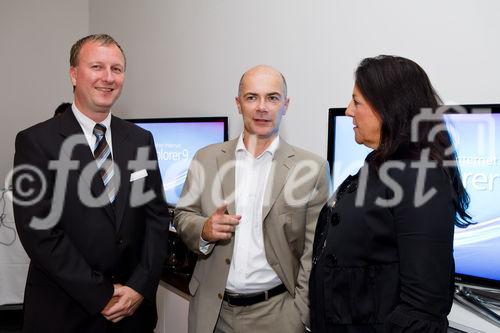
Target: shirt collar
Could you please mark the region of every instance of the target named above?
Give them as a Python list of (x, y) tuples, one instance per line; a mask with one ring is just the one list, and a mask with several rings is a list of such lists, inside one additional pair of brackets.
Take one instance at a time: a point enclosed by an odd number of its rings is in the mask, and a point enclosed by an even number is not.
[[(271, 144), (268, 146), (264, 152), (255, 158), (259, 158), (262, 156), (266, 153), (270, 154), (273, 157), (279, 145), (280, 138), (278, 134), (273, 140)], [(241, 133), (241, 134), (238, 139), (236, 147), (236, 152), (240, 152), (242, 151), (247, 152), (249, 155), (250, 153), (245, 146), (243, 140), (244, 133)]]
[[(72, 110), (77, 120), (85, 131), (92, 133), (93, 133), (94, 128), (97, 123), (88, 117), (79, 110), (76, 106), (74, 102), (73, 102), (72, 106)], [(111, 112), (110, 111), (107, 116), (100, 124), (104, 125), (108, 132), (110, 129), (111, 116)]]

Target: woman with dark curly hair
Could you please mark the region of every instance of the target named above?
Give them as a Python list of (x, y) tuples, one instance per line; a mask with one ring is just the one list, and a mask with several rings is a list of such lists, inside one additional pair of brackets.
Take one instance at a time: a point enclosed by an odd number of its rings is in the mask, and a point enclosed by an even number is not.
[(373, 149), (356, 175), (348, 177), (321, 211), (314, 240), (313, 264), (310, 280), (311, 328), (314, 333), (371, 332), (446, 332), (448, 324), (446, 317), (452, 306), (454, 283), (453, 237), (454, 226), (465, 227), (471, 222), (467, 211), (469, 198), (463, 186), (450, 136), (437, 109), (441, 102), (423, 69), (411, 60), (392, 55), (363, 59), (355, 73), (355, 82), (352, 99), (345, 114), (353, 119), (355, 141)]

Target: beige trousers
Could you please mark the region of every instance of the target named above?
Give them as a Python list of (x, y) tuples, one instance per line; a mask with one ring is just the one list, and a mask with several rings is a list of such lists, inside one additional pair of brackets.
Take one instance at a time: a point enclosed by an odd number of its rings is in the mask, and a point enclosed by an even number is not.
[(214, 333), (274, 333), (278, 332), (295, 333), (304, 333), (304, 327), (301, 321), (299, 313), (294, 303), (293, 299), (288, 292), (284, 292), (265, 301), (248, 306), (231, 306), (225, 301), (223, 301)]

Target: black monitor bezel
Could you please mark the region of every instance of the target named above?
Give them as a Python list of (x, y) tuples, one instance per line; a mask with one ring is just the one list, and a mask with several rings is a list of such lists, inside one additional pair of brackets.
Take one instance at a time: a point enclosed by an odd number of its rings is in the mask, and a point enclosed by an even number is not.
[[(224, 142), (228, 140), (228, 130), (229, 132), (228, 123), (228, 116), (210, 116), (208, 117), (175, 117), (153, 118), (137, 118), (125, 119), (125, 120), (135, 124), (142, 123), (155, 123), (159, 124), (164, 123), (218, 123), (223, 122), (224, 126)], [(167, 202), (167, 204), (171, 209), (175, 208), (175, 205)]]
[(228, 141), (228, 116), (211, 116), (209, 117), (179, 117), (157, 118), (142, 118), (124, 119), (135, 124), (140, 123), (207, 123), (211, 123), (224, 122), (224, 141)]
[[(338, 116), (345, 116), (346, 108), (334, 107), (336, 108), (329, 108), (328, 119), (328, 128), (327, 159), (330, 165), (331, 173), (333, 178), (334, 143), (335, 135), (334, 131), (335, 125), (335, 118)], [(500, 280), (496, 280), (459, 273), (455, 273), (455, 283), (471, 286), (476, 286), (484, 288), (500, 289)], [(492, 114), (500, 114), (500, 104), (461, 104), (460, 106), (465, 108), (466, 112), (470, 114), (473, 109), (490, 109)], [(449, 111), (453, 112), (455, 105), (449, 105)]]

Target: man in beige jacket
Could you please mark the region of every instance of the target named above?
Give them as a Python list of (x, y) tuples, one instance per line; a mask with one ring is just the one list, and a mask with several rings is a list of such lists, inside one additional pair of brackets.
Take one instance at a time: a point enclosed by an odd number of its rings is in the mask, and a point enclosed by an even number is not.
[(269, 66), (260, 65), (247, 71), (241, 78), (236, 103), (244, 125), (243, 133), (236, 139), (204, 148), (197, 152), (190, 167), (184, 188), (176, 209), (174, 223), (181, 238), (199, 257), (189, 287), (192, 297), (189, 310), (189, 333), (226, 332), (230, 333), (265, 332), (303, 332), (309, 321), (308, 296), (308, 283), (311, 266), (312, 246), (317, 217), (328, 197), (330, 188), (328, 163), (316, 155), (288, 144), (278, 134), (281, 120), (289, 104), (284, 76)]

